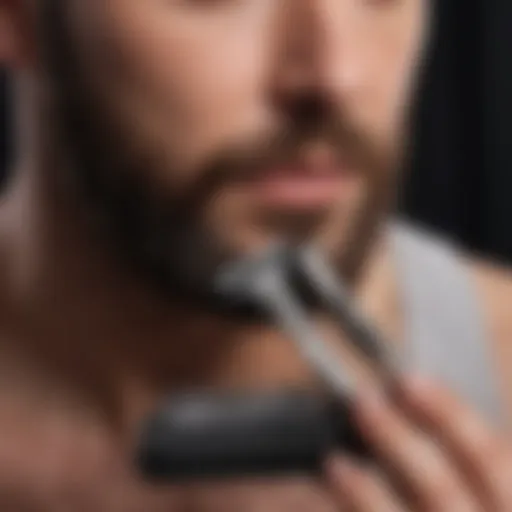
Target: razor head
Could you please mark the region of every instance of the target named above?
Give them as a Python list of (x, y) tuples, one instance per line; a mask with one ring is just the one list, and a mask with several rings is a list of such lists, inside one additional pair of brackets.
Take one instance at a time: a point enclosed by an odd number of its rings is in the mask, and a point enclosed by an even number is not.
[(354, 386), (337, 363), (337, 356), (321, 336), (311, 319), (311, 308), (326, 310), (332, 315), (347, 338), (367, 360), (385, 383), (392, 381), (402, 368), (402, 359), (394, 349), (395, 345), (384, 338), (383, 334), (365, 317), (356, 305), (348, 289), (319, 250), (311, 245), (294, 246), (276, 245), (260, 255), (224, 267), (216, 274), (215, 289), (226, 304), (230, 299), (233, 306), (244, 304), (252, 306), (265, 313), (270, 320), (287, 335), (330, 391), (339, 396), (351, 395), (354, 391)]

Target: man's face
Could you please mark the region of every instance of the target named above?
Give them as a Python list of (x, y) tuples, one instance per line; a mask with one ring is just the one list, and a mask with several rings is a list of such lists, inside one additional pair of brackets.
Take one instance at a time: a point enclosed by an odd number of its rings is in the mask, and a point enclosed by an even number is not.
[(311, 237), (339, 260), (342, 270), (353, 254), (360, 253), (390, 197), (404, 144), (408, 99), (423, 41), (426, 0), (86, 0), (41, 0), (58, 6), (50, 17), (42, 16), (48, 56), (59, 63), (49, 73), (54, 82), (62, 129), (79, 162), (88, 162), (81, 171), (98, 201), (126, 235), (132, 237), (146, 264), (156, 266), (180, 246), (179, 232), (204, 234), (226, 255), (248, 254), (277, 239), (300, 240)]

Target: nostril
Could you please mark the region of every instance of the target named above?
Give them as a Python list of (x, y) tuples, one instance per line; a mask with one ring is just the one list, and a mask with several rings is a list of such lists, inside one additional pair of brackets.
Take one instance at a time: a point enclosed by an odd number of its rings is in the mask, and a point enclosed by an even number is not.
[(287, 114), (291, 120), (295, 125), (300, 127), (304, 130), (312, 129), (316, 129), (324, 124), (328, 118), (332, 115), (332, 107), (328, 99), (320, 93), (316, 92), (306, 92), (289, 99), (286, 106)]

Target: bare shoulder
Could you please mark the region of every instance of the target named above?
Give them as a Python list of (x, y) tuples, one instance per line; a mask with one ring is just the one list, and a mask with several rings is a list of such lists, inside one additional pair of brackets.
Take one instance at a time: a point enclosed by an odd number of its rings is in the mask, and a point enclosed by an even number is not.
[(508, 267), (491, 261), (477, 260), (468, 260), (468, 264), (476, 284), (487, 321), (494, 339), (498, 342), (502, 342), (507, 344), (512, 337), (512, 267)]

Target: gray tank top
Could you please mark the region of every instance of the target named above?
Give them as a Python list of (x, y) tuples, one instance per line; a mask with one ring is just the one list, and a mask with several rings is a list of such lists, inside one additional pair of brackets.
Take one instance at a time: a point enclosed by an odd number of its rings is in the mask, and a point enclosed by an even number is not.
[(495, 369), (491, 361), (490, 346), (481, 310), (469, 273), (459, 259), (455, 245), (422, 230), (397, 222), (391, 227), (391, 233), (403, 306), (405, 310), (405, 338), (407, 342), (408, 357), (411, 367), (423, 374), (430, 375), (442, 381), (494, 422), (502, 423), (504, 417)]

